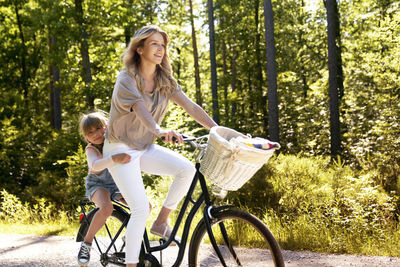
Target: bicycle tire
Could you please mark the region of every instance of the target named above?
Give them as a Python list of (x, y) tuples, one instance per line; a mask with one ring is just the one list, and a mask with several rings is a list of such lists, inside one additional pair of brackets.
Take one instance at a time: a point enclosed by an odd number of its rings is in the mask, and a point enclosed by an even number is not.
[[(111, 249), (105, 254), (113, 239), (123, 224), (125, 220), (129, 219), (129, 214), (121, 208), (115, 205), (112, 215), (107, 218), (106, 222), (99, 231), (95, 234), (95, 239), (92, 244), (92, 260), (96, 254), (100, 257), (100, 261), (103, 266), (105, 266), (109, 263), (117, 264), (120, 265), (124, 264), (125, 256), (125, 237), (126, 225), (122, 230)], [(98, 207), (89, 212), (86, 218), (88, 220), (82, 219), (83, 223), (87, 224), (86, 227), (80, 227), (87, 230), (88, 226), (92, 221), (95, 214), (98, 210)], [(78, 235), (83, 235), (83, 233), (78, 233)]]
[[(274, 237), (265, 224), (256, 217), (247, 212), (233, 209), (218, 212), (212, 216), (216, 218), (211, 221), (212, 230), (223, 258), (227, 266), (276, 266), (280, 267), (285, 265), (279, 245)], [(195, 229), (190, 242), (189, 251), (189, 267), (214, 266), (221, 266), (221, 263), (215, 251), (210, 243), (207, 232), (206, 223), (203, 218)], [(219, 224), (222, 223), (227, 230), (227, 236), (233, 247), (236, 257), (232, 256), (222, 236)]]

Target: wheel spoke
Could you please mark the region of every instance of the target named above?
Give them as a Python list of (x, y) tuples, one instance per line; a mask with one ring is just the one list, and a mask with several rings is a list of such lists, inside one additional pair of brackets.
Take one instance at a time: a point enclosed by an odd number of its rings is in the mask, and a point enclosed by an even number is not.
[(238, 265), (238, 266), (242, 266), (238, 257), (230, 241), (225, 227), (223, 223), (221, 222), (217, 225), (219, 225), (224, 241), (228, 248), (232, 256), (236, 261)]
[[(237, 210), (225, 210), (215, 215), (216, 219), (211, 226), (216, 242), (216, 244), (227, 266), (284, 266), (282, 255), (278, 244), (269, 230), (260, 220), (246, 212)], [(210, 241), (204, 220), (199, 225), (193, 234), (189, 250), (189, 266), (221, 266), (221, 262), (217, 254)]]
[[(125, 214), (121, 213), (116, 210), (114, 210), (113, 214), (107, 218), (105, 225), (96, 233), (95, 240), (95, 245), (92, 250), (92, 259), (95, 260), (94, 255), (99, 255), (101, 263), (105, 266), (110, 262), (116, 262), (123, 263), (125, 256), (125, 242), (124, 238), (126, 229), (126, 227), (121, 229), (125, 218)], [(118, 235), (113, 244), (111, 243), (118, 233)]]

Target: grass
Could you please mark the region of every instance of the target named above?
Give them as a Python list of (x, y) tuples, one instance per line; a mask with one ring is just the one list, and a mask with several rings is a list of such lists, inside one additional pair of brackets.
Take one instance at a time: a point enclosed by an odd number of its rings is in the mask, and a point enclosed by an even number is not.
[(283, 249), (296, 250), (304, 250), (325, 253), (362, 255), (377, 256), (389, 256), (400, 257), (399, 245), (400, 241), (400, 232), (398, 225), (390, 226), (381, 226), (381, 228), (369, 229), (360, 224), (355, 224), (346, 226), (335, 223), (320, 216), (316, 218), (314, 213), (312, 217), (307, 215), (295, 216), (292, 218), (280, 218), (272, 212), (267, 212), (264, 221), (276, 238)]
[[(317, 218), (305, 215), (294, 217), (290, 219), (286, 218), (280, 218), (274, 213), (270, 211), (265, 214), (264, 221), (278, 241), (282, 249), (299, 250), (305, 250), (324, 253), (359, 254), (364, 255), (389, 256), (400, 257), (400, 252), (398, 248), (400, 241), (400, 231), (397, 226), (383, 227), (374, 231), (366, 230), (354, 225), (351, 227), (340, 227), (322, 217)], [(24, 221), (7, 222), (4, 220), (0, 220), (0, 234), (48, 235), (69, 236), (76, 236), (79, 226), (78, 219), (70, 220), (51, 219), (41, 222), (36, 220), (32, 222)], [(250, 233), (245, 233), (249, 240), (253, 238)], [(152, 215), (154, 218), (157, 213), (153, 211)], [(151, 224), (152, 220), (150, 217), (148, 224)], [(199, 217), (193, 223), (194, 227)]]
[(77, 231), (79, 226), (78, 223), (61, 223), (57, 221), (49, 222), (22, 223), (11, 223), (0, 221), (0, 234), (12, 234), (31, 235), (35, 235), (46, 236), (50, 235), (69, 236), (76, 236)]
[[(327, 253), (337, 253), (400, 257), (400, 234), (397, 210), (399, 198), (395, 195), (386, 193), (380, 185), (375, 182), (377, 176), (377, 172), (364, 170), (356, 171), (340, 163), (331, 164), (328, 158), (321, 157), (305, 158), (280, 155), (264, 168), (242, 189), (241, 194), (238, 190), (236, 204), (240, 206), (241, 200), (249, 205), (239, 207), (243, 209), (249, 208), (257, 212), (259, 218), (262, 218), (276, 238), (283, 249), (312, 251)], [(39, 199), (36, 205), (24, 204), (16, 197), (3, 190), (0, 193), (2, 201), (0, 205), (0, 233), (30, 234), (39, 235), (60, 235), (75, 236), (79, 226), (77, 219), (70, 220), (71, 216), (64, 212), (53, 213), (55, 209), (51, 204)], [(166, 195), (172, 178), (159, 180), (155, 186), (156, 190), (147, 190), (150, 201), (153, 205), (153, 209), (148, 220), (148, 229), (156, 218), (162, 202)], [(269, 203), (274, 209), (264, 211), (261, 203)], [(197, 216), (192, 224), (191, 234), (200, 217)], [(174, 212), (171, 217), (171, 221), (175, 220), (178, 212)], [(182, 225), (178, 234), (182, 236)]]

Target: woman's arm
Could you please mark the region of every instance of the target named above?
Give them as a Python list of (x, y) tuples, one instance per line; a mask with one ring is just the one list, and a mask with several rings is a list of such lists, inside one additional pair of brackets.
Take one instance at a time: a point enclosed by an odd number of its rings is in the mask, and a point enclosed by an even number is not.
[(121, 163), (121, 164), (129, 162), (131, 157), (128, 154), (124, 153), (115, 154), (104, 158), (93, 148), (87, 148), (86, 150), (86, 154), (87, 158), (88, 166), (90, 170), (95, 172), (99, 172), (111, 166), (115, 163)]
[(135, 112), (141, 121), (145, 126), (147, 128), (155, 135), (160, 138), (164, 136), (164, 142), (171, 142), (176, 143), (173, 139), (174, 136), (177, 140), (179, 144), (183, 143), (183, 139), (181, 135), (178, 133), (172, 130), (163, 130), (155, 121), (151, 114), (148, 110), (143, 101), (137, 101), (132, 107), (133, 112)]
[(169, 99), (175, 103), (180, 106), (194, 119), (205, 128), (209, 129), (217, 125), (213, 120), (204, 110), (204, 109), (187, 97), (183, 92), (184, 91), (178, 91)]
[(155, 121), (151, 114), (148, 110), (143, 101), (138, 101), (132, 105), (132, 109), (137, 115), (140, 120), (145, 126), (147, 128), (158, 137), (162, 130), (161, 128)]

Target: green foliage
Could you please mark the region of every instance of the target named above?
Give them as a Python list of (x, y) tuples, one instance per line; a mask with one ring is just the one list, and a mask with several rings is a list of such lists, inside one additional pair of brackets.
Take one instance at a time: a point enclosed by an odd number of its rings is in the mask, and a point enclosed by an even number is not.
[(64, 234), (70, 236), (75, 234), (78, 227), (77, 223), (74, 223), (70, 214), (62, 210), (56, 208), (54, 204), (45, 200), (44, 198), (37, 198), (30, 203), (26, 202), (23, 203), (17, 196), (9, 193), (5, 190), (1, 190), (0, 195), (1, 202), (0, 209), (0, 232), (3, 234), (11, 234), (9, 233), (24, 234), (49, 235)]
[[(269, 180), (272, 184), (276, 193), (280, 195), (279, 203), (281, 212), (292, 213), (296, 214), (298, 209), (310, 211), (323, 207), (329, 210), (333, 208), (339, 209), (340, 213), (346, 216), (358, 212), (367, 216), (371, 207), (390, 216), (394, 208), (394, 199), (387, 194), (374, 180), (375, 172), (368, 173), (356, 172), (347, 166), (339, 164), (331, 164), (328, 157), (316, 157), (311, 158), (280, 155), (269, 167), (273, 168), (273, 173)], [(394, 219), (392, 217), (381, 219)]]
[(52, 138), (52, 134), (48, 124), (43, 122), (40, 116), (32, 118), (37, 120), (25, 125), (25, 118), (18, 116), (12, 116), (8, 117), (4, 117), (0, 122), (1, 129), (0, 134), (1, 151), (0, 154), (0, 186), (5, 189), (13, 193), (22, 194), (26, 187), (33, 185), (35, 183), (36, 175), (42, 168), (38, 159), (48, 141)]
[[(338, 163), (332, 164), (329, 157), (307, 157), (281, 154), (277, 157), (273, 158), (240, 190), (229, 195), (233, 201), (242, 203), (250, 208), (265, 210), (265, 208), (274, 208), (278, 213), (299, 214), (305, 211), (310, 212), (324, 208), (328, 210), (333, 208), (340, 209), (341, 214), (349, 215), (360, 211), (366, 215), (373, 206), (377, 211), (381, 211), (389, 217), (384, 219), (393, 219), (396, 200), (386, 193), (376, 180), (376, 171), (367, 172), (363, 171), (357, 172), (353, 170), (348, 166)], [(262, 197), (265, 201), (263, 206), (256, 200)]]
[(264, 221), (277, 239), (282, 248), (293, 250), (303, 250), (327, 253), (339, 253), (389, 256), (399, 256), (397, 245), (400, 239), (400, 234), (397, 223), (380, 223), (385, 214), (381, 214), (375, 207), (374, 210), (377, 221), (370, 224), (361, 214), (357, 213), (352, 216), (343, 216), (334, 212), (327, 214), (325, 209), (316, 210), (312, 212), (305, 211), (298, 215), (283, 215), (271, 210), (265, 211)]
[(86, 157), (81, 144), (82, 142), (77, 130), (71, 134), (60, 134), (55, 139), (48, 143), (46, 148), (41, 155), (41, 159), (40, 164), (42, 168), (35, 180), (36, 184), (29, 188), (25, 194), (31, 198), (33, 198), (38, 195), (44, 197), (51, 202), (57, 205), (58, 208), (64, 207), (68, 211), (73, 211), (78, 204), (80, 199), (84, 194), (84, 178), (87, 174), (86, 161)]
[[(391, 238), (393, 233), (397, 232), (397, 217), (394, 212), (397, 204), (397, 199), (386, 193), (376, 181), (376, 171), (354, 171), (343, 163), (339, 158), (337, 162), (331, 163), (329, 157), (309, 157), (280, 154), (278, 157), (274, 158), (261, 170), (240, 190), (229, 194), (231, 201), (241, 204), (264, 218), (271, 230), (277, 237), (284, 248), (341, 253), (357, 253), (381, 255), (382, 253), (378, 248)], [(386, 253), (393, 255), (399, 255), (388, 246), (393, 242), (389, 242)], [(259, 198), (264, 200), (261, 205)], [(396, 238), (400, 237), (396, 234)]]
[[(396, 202), (400, 195), (400, 119), (400, 63), (400, 7), (398, 1), (339, 1), (344, 79), (344, 94), (340, 102), (341, 132), (344, 164), (334, 164), (323, 155), (329, 155), (330, 143), (326, 28), (326, 12), (323, 2), (285, 0), (273, 2), (278, 81), (280, 140), (283, 154), (274, 159), (257, 173), (254, 178), (239, 191), (230, 193), (231, 201), (247, 206), (259, 215), (272, 208), (276, 216), (283, 216), (282, 225), (298, 225), (299, 232), (292, 229), (293, 237), (285, 237), (288, 241), (299, 240), (311, 231), (323, 234), (326, 229), (339, 227), (324, 240), (346, 243), (338, 237), (351, 231), (377, 238), (379, 234), (365, 223), (380, 230), (379, 225), (391, 225), (400, 211)], [(77, 127), (79, 115), (88, 111), (88, 97), (95, 99), (95, 108), (108, 111), (114, 82), (122, 65), (119, 58), (135, 30), (152, 22), (167, 30), (171, 40), (169, 50), (175, 77), (189, 97), (195, 98), (193, 55), (191, 43), (187, 1), (148, 0), (144, 1), (88, 0), (83, 2), (83, 25), (78, 24), (75, 2), (70, 0), (17, 0), (0, 3), (0, 31), (2, 38), (0, 52), (0, 187), (19, 198), (22, 203), (39, 203), (38, 196), (56, 207), (75, 212), (78, 200), (84, 193), (84, 178), (87, 172), (86, 161)], [(263, 1), (214, 0), (217, 69), (221, 124), (255, 136), (268, 137), (266, 106), (267, 85)], [(210, 72), (206, 1), (194, 1), (195, 24), (198, 41), (203, 108), (211, 114)], [(208, 133), (175, 105), (171, 105), (169, 112), (162, 126), (192, 135)], [(50, 124), (51, 101), (49, 88), (50, 66), (57, 66), (61, 77), (55, 85), (61, 90), (62, 130), (53, 129)], [(85, 83), (80, 44), (87, 41), (92, 79), (91, 83)], [(158, 177), (145, 175), (144, 180), (149, 189), (162, 188), (165, 192), (168, 184), (160, 185)], [(50, 37), (55, 37), (56, 44), (49, 47)], [(353, 251), (336, 246), (333, 251)], [(183, 152), (180, 148), (170, 145), (172, 149)], [(190, 152), (183, 151), (184, 155), (190, 157)], [(314, 248), (319, 246), (308, 239)], [(260, 206), (260, 196), (265, 200)], [(299, 221), (290, 221), (294, 216)], [(339, 230), (348, 227), (349, 231)]]
[(24, 202), (23, 204), (20, 199), (16, 196), (7, 192), (5, 189), (0, 192), (1, 197), (0, 214), (0, 221), (7, 223), (25, 224), (42, 222), (45, 221), (53, 220), (57, 218), (61, 221), (66, 221), (68, 217), (67, 213), (61, 210), (57, 210), (53, 204), (47, 201), (43, 198), (37, 198), (34, 202), (30, 203)]

